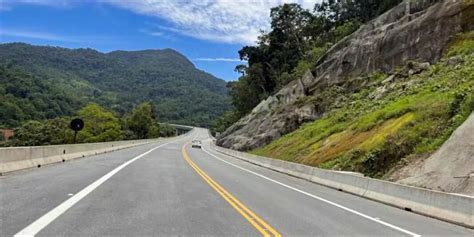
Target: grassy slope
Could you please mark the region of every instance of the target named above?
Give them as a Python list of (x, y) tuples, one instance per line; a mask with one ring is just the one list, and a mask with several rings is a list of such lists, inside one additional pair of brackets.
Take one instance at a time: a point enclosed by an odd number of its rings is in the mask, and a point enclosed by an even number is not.
[[(255, 154), (331, 169), (354, 170), (379, 178), (403, 158), (408, 159), (431, 152), (438, 148), (468, 116), (474, 108), (474, 32), (469, 32), (453, 41), (442, 60), (419, 74), (402, 77), (404, 69), (400, 69), (398, 75), (392, 82), (382, 82), (388, 75), (378, 73), (366, 76), (370, 83), (358, 92), (350, 94), (341, 93), (337, 88), (332, 88), (317, 96), (302, 99), (302, 103), (326, 103), (321, 98), (331, 98), (328, 112), (320, 119), (304, 125), (299, 129), (286, 135), (266, 146), (251, 151)], [(462, 57), (464, 63), (449, 65), (445, 61), (454, 56)], [(372, 97), (385, 86), (386, 92), (376, 100)]]

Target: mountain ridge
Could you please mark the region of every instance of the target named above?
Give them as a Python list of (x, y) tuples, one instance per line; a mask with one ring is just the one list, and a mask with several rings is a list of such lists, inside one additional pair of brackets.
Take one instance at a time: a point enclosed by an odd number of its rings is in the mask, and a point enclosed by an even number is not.
[[(176, 50), (170, 49), (157, 49), (133, 51), (118, 50), (106, 53), (100, 52), (94, 49), (87, 48), (71, 49), (53, 46), (37, 46), (19, 42), (13, 43), (0, 44), (0, 65), (7, 68), (17, 68), (65, 89), (68, 93), (84, 102), (96, 102), (122, 114), (130, 110), (133, 106), (145, 101), (152, 101), (156, 108), (157, 118), (165, 122), (182, 123), (200, 126), (208, 126), (213, 119), (229, 108), (230, 104), (227, 97), (227, 90), (225, 81), (199, 69), (188, 59)], [(195, 101), (191, 107), (190, 101)]]

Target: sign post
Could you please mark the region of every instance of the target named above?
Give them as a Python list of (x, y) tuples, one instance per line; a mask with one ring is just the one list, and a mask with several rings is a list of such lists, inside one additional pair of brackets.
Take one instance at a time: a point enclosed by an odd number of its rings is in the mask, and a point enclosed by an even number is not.
[(70, 127), (73, 131), (74, 129), (74, 144), (76, 143), (77, 133), (84, 128), (84, 123), (82, 119), (76, 118), (70, 122)]

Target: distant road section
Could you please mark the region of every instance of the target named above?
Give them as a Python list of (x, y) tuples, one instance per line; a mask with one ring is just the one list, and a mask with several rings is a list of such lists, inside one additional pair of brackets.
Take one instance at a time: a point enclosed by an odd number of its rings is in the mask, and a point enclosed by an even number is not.
[[(229, 236), (368, 236), (472, 236), (472, 230), (369, 200), (312, 183), (226, 156), (211, 149), (207, 130), (196, 128), (187, 135), (175, 138), (39, 168), (10, 173), (0, 177), (0, 236), (138, 236), (149, 235), (157, 236), (170, 235), (187, 236), (206, 235)], [(194, 139), (203, 140), (203, 149), (190, 148), (189, 142)]]

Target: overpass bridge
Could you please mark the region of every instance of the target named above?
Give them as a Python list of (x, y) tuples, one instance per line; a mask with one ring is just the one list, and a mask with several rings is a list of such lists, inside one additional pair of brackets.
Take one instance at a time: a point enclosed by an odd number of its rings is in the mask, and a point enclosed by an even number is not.
[(175, 128), (175, 132), (176, 136), (178, 136), (186, 133), (193, 129), (195, 127), (184, 125), (175, 124), (167, 123), (157, 123), (160, 125), (170, 126)]

